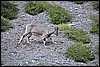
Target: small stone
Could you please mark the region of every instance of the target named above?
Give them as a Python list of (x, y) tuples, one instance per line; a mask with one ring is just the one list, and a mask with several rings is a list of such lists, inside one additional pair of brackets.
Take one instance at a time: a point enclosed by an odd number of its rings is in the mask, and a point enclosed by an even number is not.
[(33, 63), (36, 61), (32, 60)]
[(25, 63), (28, 64), (28, 62)]
[(74, 8), (76, 10), (79, 8)]

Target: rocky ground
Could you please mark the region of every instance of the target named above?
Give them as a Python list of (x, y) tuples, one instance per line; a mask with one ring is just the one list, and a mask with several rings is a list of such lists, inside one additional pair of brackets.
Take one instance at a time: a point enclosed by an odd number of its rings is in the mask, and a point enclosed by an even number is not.
[[(39, 40), (34, 41), (32, 36), (30, 39), (30, 40), (32, 44), (30, 45), (27, 44), (23, 42), (22, 44), (18, 45), (18, 42), (22, 34), (24, 33), (25, 29), (25, 25), (29, 23), (42, 24), (46, 25), (47, 26), (56, 26), (56, 25), (49, 23), (52, 21), (48, 20), (48, 15), (44, 12), (34, 16), (30, 15), (26, 13), (25, 14), (24, 8), (24, 4), (27, 2), (21, 1), (12, 1), (18, 6), (19, 10), (19, 12), (16, 19), (11, 20), (12, 24), (13, 22), (14, 27), (10, 29), (5, 32), (1, 32), (1, 62), (2, 66), (41, 66), (40, 62), (45, 62), (44, 66), (94, 66), (99, 65), (99, 59), (96, 59), (92, 61), (86, 62), (88, 63), (76, 62), (64, 56), (64, 54), (65, 50), (74, 42), (69, 40), (65, 38), (63, 33), (62, 31), (58, 31), (62, 33), (58, 35), (60, 36), (54, 37), (56, 36), (52, 36), (53, 38), (57, 43), (58, 44), (48, 44), (47, 47), (44, 47), (42, 42), (37, 41)], [(90, 29), (91, 29), (90, 24), (93, 23), (89, 18), (89, 14), (98, 15), (99, 15), (99, 11), (93, 10), (93, 8), (91, 2), (86, 2), (80, 5), (78, 5), (72, 2), (66, 1), (47, 1), (52, 4), (57, 4), (68, 10), (75, 16), (72, 20), (72, 23), (75, 23), (75, 27), (77, 28), (81, 28), (85, 31), (87, 32), (91, 39), (91, 43), (90, 41), (89, 45), (95, 45), (99, 43), (99, 36), (95, 34), (91, 34), (89, 33)]]

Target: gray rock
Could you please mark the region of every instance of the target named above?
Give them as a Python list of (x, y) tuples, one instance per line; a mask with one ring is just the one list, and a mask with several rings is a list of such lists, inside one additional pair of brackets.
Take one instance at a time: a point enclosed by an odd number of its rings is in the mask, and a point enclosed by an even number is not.
[[(21, 44), (17, 44), (19, 39), (23, 33), (24, 33), (26, 24), (30, 23), (39, 24), (44, 24), (45, 27), (50, 27), (54, 26), (55, 27), (59, 25), (57, 25), (51, 24), (51, 22), (48, 18), (50, 17), (44, 12), (34, 16), (30, 15), (26, 13), (25, 14), (24, 7), (24, 3), (25, 5), (26, 1), (10, 1), (16, 4), (19, 10), (19, 12), (16, 19), (11, 20), (12, 24), (13, 22), (14, 27), (10, 29), (5, 32), (1, 32), (1, 37), (2, 35), (1, 42), (1, 60), (3, 64), (2, 66), (39, 66), (39, 64), (41, 61), (46, 62), (46, 65), (44, 66), (99, 66), (98, 59), (95, 59), (95, 61), (87, 62), (89, 63), (75, 62), (75, 61), (64, 56), (64, 53), (67, 48), (72, 44), (75, 42), (69, 41), (71, 40), (65, 38), (64, 33), (65, 32), (60, 31), (61, 34), (58, 35), (60, 36), (54, 37), (54, 34), (52, 37), (57, 43), (58, 44), (53, 44), (47, 45), (47, 47), (46, 49), (43, 45), (43, 42), (38, 41), (33, 39), (40, 39), (35, 37), (30, 38), (30, 40), (32, 43), (33, 44), (29, 45), (24, 42)], [(69, 10), (71, 14), (73, 14), (75, 17), (71, 20), (72, 21), (67, 23), (70, 24), (75, 24), (74, 27), (76, 27), (78, 29), (82, 29), (87, 32), (87, 35), (89, 35), (91, 39), (91, 43), (90, 41), (89, 45), (94, 45), (99, 43), (99, 36), (95, 34), (90, 34), (89, 32), (91, 28), (90, 29), (90, 24), (93, 23), (90, 19), (86, 19), (89, 17), (89, 14), (99, 15), (99, 12), (95, 10), (94, 11), (90, 1), (86, 2), (81, 5), (78, 5), (72, 2), (68, 1), (47, 1), (52, 4), (56, 4), (59, 5), (67, 10)], [(3, 50), (6, 46), (7, 50)], [(72, 23), (73, 22), (75, 23)], [(97, 64), (94, 64), (95, 63)]]

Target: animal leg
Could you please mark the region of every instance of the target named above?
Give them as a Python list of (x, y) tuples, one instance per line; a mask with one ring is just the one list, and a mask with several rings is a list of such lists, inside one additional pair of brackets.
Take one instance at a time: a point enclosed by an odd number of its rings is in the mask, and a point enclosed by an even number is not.
[(46, 47), (46, 38), (43, 39), (44, 47)]
[(31, 44), (29, 41), (28, 36), (27, 39), (27, 44)]
[(31, 29), (32, 29), (30, 25), (26, 25), (26, 28), (25, 32), (21, 37), (19, 41), (19, 43), (21, 43), (24, 37), (28, 35), (30, 33)]
[(52, 38), (49, 38), (49, 41), (52, 42)]
[(24, 37), (28, 35), (30, 33), (24, 33), (21, 37), (19, 41), (20, 44), (22, 42)]
[(32, 34), (30, 31), (29, 34), (27, 37), (27, 43), (30, 44), (32, 43), (29, 42), (29, 38), (33, 35)]
[(53, 40), (52, 38), (52, 42), (55, 44), (58, 44)]

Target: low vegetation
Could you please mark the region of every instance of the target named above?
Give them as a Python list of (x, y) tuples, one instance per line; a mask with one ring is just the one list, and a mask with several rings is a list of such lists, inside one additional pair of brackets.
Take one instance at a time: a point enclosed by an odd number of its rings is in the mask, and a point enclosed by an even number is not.
[(18, 6), (8, 1), (1, 1), (1, 31), (5, 31), (12, 27), (12, 23), (11, 25), (10, 20), (14, 19), (14, 17), (15, 19), (18, 12), (18, 8), (15, 6)]
[(3, 50), (7, 51), (9, 49), (5, 48)]
[(41, 3), (37, 2), (27, 2), (29, 3), (25, 4), (25, 11), (30, 14), (32, 15), (36, 15), (44, 11), (43, 7), (42, 7)]
[(70, 39), (74, 40), (85, 43), (89, 43), (91, 41), (90, 38), (86, 33), (87, 32), (84, 32), (81, 28), (80, 30), (76, 29), (72, 28), (74, 29), (67, 30), (65, 33), (66, 37), (70, 38)]
[(97, 24), (93, 23), (91, 25), (92, 28), (90, 32), (93, 33), (99, 34), (99, 26)]
[(90, 15), (90, 18), (94, 23), (91, 24), (92, 29), (90, 31), (91, 33), (95, 33), (99, 35), (99, 16)]
[(9, 19), (7, 19), (1, 16), (1, 31), (5, 31), (10, 28), (12, 27), (11, 22), (10, 24)]
[(42, 12), (47, 11), (45, 12), (49, 15), (50, 19), (54, 25), (55, 24), (65, 23), (69, 21), (70, 21), (73, 16), (66, 10), (63, 8), (57, 5), (48, 3), (49, 2), (43, 1), (38, 1), (36, 2), (29, 2), (26, 4), (25, 5), (25, 11), (30, 14), (32, 15), (36, 15)]
[(47, 13), (49, 14), (50, 18), (51, 19), (53, 24), (58, 24), (65, 23), (69, 22), (72, 18), (73, 17), (68, 11), (61, 7), (57, 5), (55, 5), (53, 9), (49, 10)]
[(65, 56), (70, 58), (78, 62), (87, 62), (89, 60), (94, 59), (94, 56), (91, 52), (91, 48), (86, 46), (87, 45), (85, 45), (81, 43), (76, 43), (72, 45), (65, 51)]
[(83, 4), (85, 2), (83, 1), (72, 1), (70, 2), (75, 2), (77, 4)]
[(64, 31), (70, 28), (69, 26), (63, 23), (61, 24), (59, 24), (59, 26), (60, 30)]
[(46, 64), (46, 63), (42, 61), (38, 64), (41, 66), (45, 66)]
[(76, 29), (76, 28), (63, 23), (64, 24), (59, 24), (59, 30), (60, 28), (63, 32), (64, 31), (66, 37), (72, 40), (79, 41), (77, 42), (89, 43), (91, 40), (89, 36), (88, 36), (86, 32), (81, 29)]
[(99, 1), (92, 1), (92, 4), (94, 5), (92, 5), (94, 9), (99, 10)]
[(95, 46), (96, 52), (95, 53), (99, 58), (99, 44)]
[(16, 18), (16, 16), (18, 12), (18, 8), (15, 6), (18, 6), (14, 4), (7, 1), (1, 1), (1, 16), (3, 16), (3, 17), (8, 19), (12, 19)]
[(1, 59), (1, 65), (3, 65), (3, 61)]

